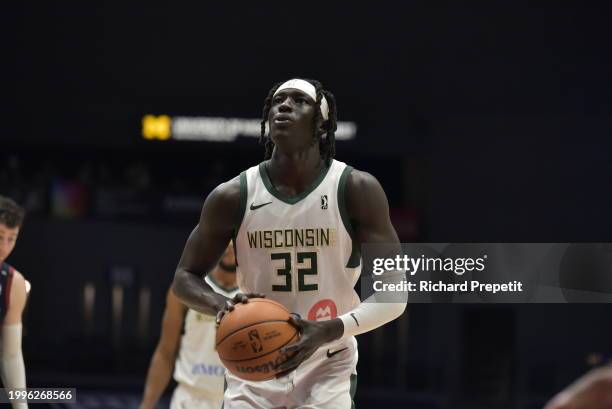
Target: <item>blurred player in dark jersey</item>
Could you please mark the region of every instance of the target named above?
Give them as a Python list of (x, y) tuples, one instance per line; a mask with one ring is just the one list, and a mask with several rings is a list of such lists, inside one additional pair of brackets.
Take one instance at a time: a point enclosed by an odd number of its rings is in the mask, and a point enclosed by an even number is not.
[[(5, 388), (26, 388), (25, 367), (21, 347), (22, 339), (22, 315), (26, 302), (27, 295), (26, 288), (26, 282), (22, 274), (6, 262), (15, 246), (24, 217), (25, 211), (11, 199), (0, 196), (0, 317), (2, 321), (1, 346), (0, 373), (2, 377), (2, 383)], [(23, 409), (28, 407), (26, 403), (13, 403), (13, 408)]]

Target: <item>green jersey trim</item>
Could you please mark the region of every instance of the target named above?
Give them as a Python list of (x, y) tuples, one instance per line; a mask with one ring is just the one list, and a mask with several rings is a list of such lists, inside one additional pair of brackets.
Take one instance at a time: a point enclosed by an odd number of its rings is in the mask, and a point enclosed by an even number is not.
[(351, 397), (351, 408), (354, 409), (355, 405), (354, 401), (356, 392), (357, 384), (357, 375), (355, 374), (351, 374), (350, 379), (350, 386), (349, 393)]
[(240, 228), (245, 216), (247, 203), (248, 193), (248, 189), (246, 171), (240, 172), (239, 181), (240, 186), (239, 197), (239, 213), (233, 233), (232, 241), (234, 249), (234, 253), (236, 257), (236, 265), (238, 265), (237, 258), (237, 250), (236, 239)]
[(338, 186), (337, 198), (338, 206), (341, 218), (346, 230), (351, 238), (352, 244), (352, 251), (346, 266), (348, 268), (355, 268), (359, 266), (361, 262), (361, 254), (349, 216), (346, 207), (345, 193), (346, 181), (350, 173), (353, 169), (352, 167), (347, 165), (341, 174)]
[(325, 166), (321, 171), (317, 177), (307, 189), (301, 193), (295, 196), (288, 196), (278, 191), (273, 185), (268, 173), (266, 165), (267, 161), (260, 163), (259, 172), (264, 185), (268, 192), (278, 199), (285, 203), (292, 205), (297, 203), (307, 196), (319, 186), (327, 174), (331, 166)]
[(236, 228), (236, 232), (238, 231), (241, 225), (245, 215), (246, 211), (248, 191), (246, 171), (241, 172), (239, 177), (240, 189), (240, 197), (239, 201), (240, 205), (240, 211)]

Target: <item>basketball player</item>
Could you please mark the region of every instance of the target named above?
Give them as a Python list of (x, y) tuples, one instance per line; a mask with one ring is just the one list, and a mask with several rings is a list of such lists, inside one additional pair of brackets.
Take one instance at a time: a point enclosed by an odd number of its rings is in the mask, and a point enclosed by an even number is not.
[[(146, 381), (143, 399), (139, 409), (154, 409), (160, 397), (169, 383), (173, 366), (174, 368), (174, 379), (179, 383), (173, 394), (170, 409), (220, 409), (222, 404), (225, 370), (215, 350), (215, 318), (186, 308), (171, 291), (168, 291), (162, 326), (161, 336), (151, 361)], [(205, 277), (206, 283), (218, 293), (231, 299), (237, 292), (235, 273), (236, 267), (233, 247), (229, 245), (218, 265)], [(180, 336), (184, 324), (184, 335)]]
[(612, 366), (608, 366), (595, 369), (589, 372), (556, 396), (548, 403), (545, 409), (608, 409), (612, 408)]
[[(314, 80), (293, 79), (273, 86), (264, 102), (260, 140), (266, 147), (266, 160), (213, 190), (204, 203), (199, 224), (189, 237), (175, 275), (174, 291), (186, 305), (203, 313), (221, 316), (239, 302), (248, 302), (249, 297), (264, 295), (278, 302), (303, 318), (292, 318), (292, 323), (301, 331), (300, 341), (283, 351), (295, 354), (278, 368), (287, 375), (265, 382), (248, 382), (226, 372), (227, 387), (224, 400), (224, 409), (247, 408), (351, 408), (355, 387), (357, 356), (356, 335), (372, 330), (400, 316), (406, 307), (405, 301), (386, 304), (362, 303), (353, 289), (361, 270), (360, 244), (365, 243), (390, 243), (399, 249), (399, 240), (390, 220), (386, 195), (375, 177), (334, 160), (337, 110), (334, 96)], [(230, 300), (216, 293), (198, 277), (213, 267), (223, 250), (222, 242), (234, 239), (238, 267), (237, 278), (241, 294)]]
[[(11, 199), (0, 196), (0, 314), (2, 320), (0, 372), (4, 388), (26, 388), (25, 367), (22, 352), (22, 315), (26, 302), (26, 281), (22, 275), (5, 261), (14, 249), (25, 214), (24, 210)], [(27, 403), (20, 403), (12, 402), (12, 408), (17, 409), (23, 409), (28, 407)]]

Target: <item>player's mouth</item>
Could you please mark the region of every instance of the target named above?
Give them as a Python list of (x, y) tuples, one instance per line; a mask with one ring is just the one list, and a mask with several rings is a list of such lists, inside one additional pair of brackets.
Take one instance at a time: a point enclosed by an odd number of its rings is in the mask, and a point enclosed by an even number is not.
[(279, 125), (287, 125), (293, 122), (293, 120), (289, 115), (283, 114), (279, 114), (274, 117), (273, 122), (274, 124)]

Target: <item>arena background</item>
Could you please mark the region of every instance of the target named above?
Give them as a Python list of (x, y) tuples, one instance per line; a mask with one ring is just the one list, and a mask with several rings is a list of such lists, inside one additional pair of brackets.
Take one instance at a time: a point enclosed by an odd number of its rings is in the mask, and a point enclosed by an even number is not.
[[(28, 207), (29, 215), (11, 261), (34, 285), (25, 318), (24, 350), (29, 386), (77, 386), (80, 407), (136, 407), (142, 388), (146, 369), (158, 337), (165, 293), (189, 231), (196, 224), (201, 203), (213, 187), (263, 159), (263, 150), (253, 137), (241, 136), (231, 142), (177, 141), (160, 131), (143, 138), (144, 115), (260, 119), (263, 98), (275, 82), (298, 76), (320, 79), (337, 97), (340, 120), (357, 124), (355, 138), (337, 142), (337, 158), (376, 175), (387, 192), (395, 225), (403, 241), (450, 242), (553, 242), (612, 241), (611, 147), (612, 32), (608, 7), (572, 5), (549, 7), (501, 3), (485, 7), (379, 3), (374, 6), (321, 4), (135, 5), (2, 5), (4, 97), (0, 155), (0, 194), (11, 196)], [(611, 306), (594, 304), (554, 305), (410, 305), (401, 320), (361, 337), (357, 408), (540, 408), (547, 399), (598, 360), (612, 354)]]

